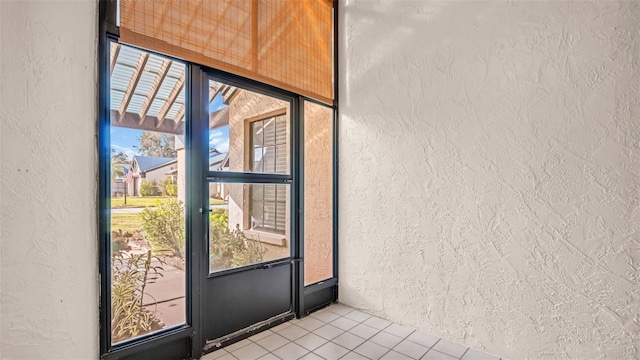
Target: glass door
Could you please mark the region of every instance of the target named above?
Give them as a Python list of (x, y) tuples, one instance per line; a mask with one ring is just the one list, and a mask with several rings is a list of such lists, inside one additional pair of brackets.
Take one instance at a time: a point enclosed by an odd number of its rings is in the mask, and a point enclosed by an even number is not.
[(206, 167), (203, 193), (206, 197), (201, 212), (207, 219), (203, 223), (207, 228), (205, 233), (206, 265), (200, 266), (203, 270), (201, 310), (204, 352), (262, 327), (270, 326), (293, 316), (294, 302), (294, 256), (298, 237), (293, 215), (296, 202), (292, 155), (294, 151), (292, 141), (295, 99), (271, 90), (245, 86), (228, 79), (209, 77), (206, 82), (206, 117), (197, 130), (206, 133), (206, 146), (193, 150), (206, 154), (206, 161), (199, 161)]

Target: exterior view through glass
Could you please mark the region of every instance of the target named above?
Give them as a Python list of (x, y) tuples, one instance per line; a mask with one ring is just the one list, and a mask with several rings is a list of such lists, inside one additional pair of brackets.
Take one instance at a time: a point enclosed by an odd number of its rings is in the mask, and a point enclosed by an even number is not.
[(110, 220), (111, 268), (111, 344), (117, 343), (185, 322), (185, 158), (184, 137), (185, 115), (185, 64), (119, 44), (111, 43), (110, 94), (110, 152), (110, 189), (111, 203)]
[[(209, 170), (242, 173), (279, 174), (285, 175), (290, 174), (290, 102), (211, 80), (209, 86)], [(209, 198), (211, 211), (209, 221), (209, 250), (210, 272), (221, 271), (290, 256), (289, 230), (290, 226), (290, 185), (279, 183), (242, 184), (238, 183), (212, 182), (209, 186)]]
[(290, 174), (290, 115), (289, 102), (214, 81), (209, 81), (209, 170), (214, 171), (249, 172), (264, 173)]
[(218, 182), (209, 184), (210, 215), (209, 220), (209, 272), (215, 272), (278, 259), (290, 256), (290, 234), (289, 200), (290, 184), (257, 184), (225, 183)]

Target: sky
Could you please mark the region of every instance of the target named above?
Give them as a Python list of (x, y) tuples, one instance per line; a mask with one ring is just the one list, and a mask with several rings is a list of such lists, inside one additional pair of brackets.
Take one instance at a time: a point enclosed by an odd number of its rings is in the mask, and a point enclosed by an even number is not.
[[(209, 131), (209, 136), (210, 148), (215, 147), (219, 152), (223, 153), (229, 151), (229, 126), (227, 125)], [(217, 94), (214, 98), (210, 104), (209, 108), (209, 112), (212, 113), (228, 106), (223, 103), (223, 98), (221, 94)]]
[(136, 149), (132, 147), (139, 144), (138, 137), (144, 132), (141, 130), (112, 126), (111, 128), (111, 147), (116, 153), (121, 152), (125, 153), (130, 159), (135, 155), (139, 155)]
[[(139, 145), (138, 139), (144, 131), (135, 129), (112, 126), (111, 129), (111, 147), (116, 153), (121, 152), (125, 153), (130, 159), (134, 156), (141, 154), (133, 147)], [(214, 147), (220, 152), (227, 152), (229, 149), (229, 127), (227, 125), (211, 130), (209, 134), (210, 147)], [(209, 111), (214, 112), (227, 106), (223, 104), (222, 97), (218, 94), (210, 104)]]

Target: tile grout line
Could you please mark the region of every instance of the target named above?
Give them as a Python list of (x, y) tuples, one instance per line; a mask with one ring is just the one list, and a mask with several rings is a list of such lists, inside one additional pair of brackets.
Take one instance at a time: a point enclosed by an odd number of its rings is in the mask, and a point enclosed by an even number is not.
[[(420, 331), (416, 329), (396, 323), (384, 318), (338, 303), (344, 307), (352, 309), (343, 314), (338, 313), (330, 310), (331, 306), (322, 310), (328, 312), (338, 317), (328, 322), (325, 320), (317, 318), (310, 313), (306, 318), (313, 319), (322, 324), (312, 331), (297, 324), (306, 319), (294, 319), (296, 322), (290, 321), (291, 326), (296, 325), (308, 333), (302, 336), (292, 340), (271, 329), (265, 329), (287, 340), (287, 342), (271, 351), (256, 343), (273, 334), (266, 336), (256, 341), (248, 338), (248, 343), (241, 347), (234, 350), (234, 353), (242, 349), (251, 344), (255, 344), (268, 353), (262, 356), (269, 354), (279, 358), (274, 352), (292, 343), (302, 348), (308, 352), (302, 357), (312, 354), (324, 359), (324, 357), (314, 352), (325, 344), (319, 346), (313, 350), (309, 350), (295, 342), (299, 339), (312, 333), (325, 341), (341, 348), (348, 352), (339, 358), (342, 359), (346, 357), (351, 353), (362, 355), (354, 350), (367, 342), (372, 343), (387, 349), (380, 358), (384, 357), (392, 351), (401, 343), (405, 341), (428, 349), (422, 358), (427, 355), (443, 339), (439, 338), (434, 342), (432, 346), (427, 347), (408, 338), (413, 334)], [(324, 337), (317, 334), (316, 331), (326, 325), (330, 325), (342, 318), (357, 324), (346, 330), (333, 325), (331, 326), (341, 331), (340, 335), (330, 339)], [(364, 340), (364, 341), (353, 349), (349, 349), (333, 341), (346, 333)], [(399, 337), (401, 341), (390, 348), (388, 348), (370, 340), (383, 332), (388, 335)], [(376, 331), (372, 335), (364, 338), (350, 331), (360, 325), (364, 325)], [(405, 336), (399, 336), (393, 333), (385, 331), (394, 324), (413, 330)], [(380, 329), (364, 323), (372, 318), (377, 318), (390, 323)], [(369, 316), (367, 318), (359, 321), (346, 316), (356, 311)], [(457, 359), (461, 360), (471, 348), (468, 346), (464, 353)], [(226, 350), (234, 359), (239, 359), (231, 352)], [(285, 327), (281, 332), (290, 327)]]
[[(374, 329), (378, 331), (377, 332), (368, 338), (365, 338), (363, 343), (357, 346), (352, 350), (348, 351), (351, 352), (355, 352), (355, 353), (363, 356), (369, 359), (371, 359), (355, 351), (355, 349), (359, 347), (363, 344), (367, 342), (372, 338), (377, 335), (381, 333), (388, 327), (392, 325), (394, 323), (390, 323), (382, 329), (373, 328), (374, 327), (368, 326)], [(388, 321), (390, 321), (374, 315), (373, 315), (357, 310), (370, 316), (370, 317), (360, 322), (355, 326), (344, 332), (349, 332), (354, 328), (359, 325), (362, 325), (369, 326), (363, 323), (365, 322), (371, 318), (374, 317)], [(380, 358), (381, 358), (389, 352), (390, 351), (386, 351)], [(348, 355), (350, 353), (346, 354), (339, 359), (341, 359)], [(377, 345), (382, 346), (374, 342), (371, 342)], [(352, 333), (352, 335), (356, 336), (358, 335), (356, 335)]]
[(422, 360), (431, 350), (438, 351), (433, 349), (436, 345), (437, 344), (443, 339), (441, 338), (440, 338), (430, 347), (429, 347), (427, 351), (421, 358)]
[[(403, 338), (401, 338), (401, 341), (388, 351), (379, 358), (381, 358), (385, 356), (392, 351), (396, 347), (405, 340), (409, 341), (411, 341), (406, 339), (412, 334), (418, 330), (412, 330), (410, 333)], [(392, 322), (391, 324), (386, 327), (382, 330), (380, 331), (382, 332), (387, 328), (396, 323)], [(397, 325), (404, 326), (404, 325), (397, 324)], [(395, 334), (387, 333), (388, 334), (394, 335)], [(401, 354), (407, 356), (409, 355)], [(428, 349), (427, 353), (429, 351)], [(409, 328), (412, 329), (414, 328)]]
[[(340, 335), (338, 337), (346, 333), (359, 337), (358, 335), (351, 333), (351, 330), (359, 325), (364, 325), (376, 330), (378, 330), (375, 333), (367, 338), (363, 338), (365, 341), (361, 344), (356, 347), (356, 348), (367, 342), (371, 342), (382, 347), (386, 348), (386, 347), (371, 341), (372, 338), (379, 334), (383, 332), (393, 336), (397, 336), (397, 335), (384, 331), (395, 323), (387, 319), (361, 311), (357, 309), (352, 309), (354, 310), (348, 312), (343, 315), (333, 312), (331, 313), (338, 315), (338, 318), (334, 319), (332, 322), (337, 320), (341, 318), (345, 318), (353, 321), (359, 324), (345, 331)], [(381, 329), (378, 329), (363, 323), (373, 317), (374, 317), (391, 322)], [(380, 358), (384, 357), (387, 354), (392, 351), (398, 345), (405, 340), (415, 345), (424, 346), (420, 344), (414, 342), (408, 339), (409, 336), (419, 330), (399, 324), (396, 324), (413, 330), (409, 334), (403, 337), (398, 336), (402, 340), (392, 348), (387, 348), (388, 349)], [(359, 321), (354, 320), (345, 316), (355, 311), (358, 311), (367, 315), (369, 315), (369, 318)], [(360, 355), (362, 354), (357, 353), (354, 347), (353, 351), (348, 349), (350, 351), (339, 359), (343, 359), (345, 357), (350, 353), (354, 352)], [(441, 339), (439, 338), (432, 347), (427, 348), (427, 352), (425, 354), (429, 352)], [(342, 347), (342, 346), (332, 341), (336, 338), (328, 341), (338, 346)], [(319, 319), (315, 319), (323, 322), (325, 322)], [(327, 324), (332, 324), (330, 323), (324, 323)]]

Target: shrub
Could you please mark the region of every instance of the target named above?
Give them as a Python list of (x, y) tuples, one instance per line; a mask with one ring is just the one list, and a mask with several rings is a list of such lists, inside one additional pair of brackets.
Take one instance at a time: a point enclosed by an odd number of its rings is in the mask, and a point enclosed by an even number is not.
[(175, 198), (169, 198), (163, 201), (156, 201), (156, 208), (145, 208), (139, 215), (141, 219), (144, 233), (151, 246), (154, 251), (168, 251), (174, 256), (184, 258), (185, 240), (185, 225), (184, 208), (182, 202)]
[(141, 183), (140, 186), (140, 195), (143, 196), (159, 196), (161, 193), (157, 181), (153, 180), (154, 181), (146, 181)]
[(120, 253), (124, 251), (130, 250), (132, 248), (128, 244), (128, 237), (125, 237), (121, 230), (116, 231), (111, 231), (111, 246), (112, 256), (118, 255)]
[(174, 197), (177, 196), (178, 189), (178, 185), (176, 184), (167, 184), (164, 189), (164, 193), (166, 196), (170, 196)]
[(229, 230), (228, 219), (228, 211), (224, 209), (217, 209), (210, 214), (210, 270), (213, 271), (227, 269), (262, 262), (267, 251), (260, 242), (246, 237), (244, 233), (237, 223), (233, 230)]
[(171, 178), (166, 178), (160, 182), (160, 186), (162, 190), (162, 195), (167, 196), (177, 196), (177, 184), (173, 183), (173, 179)]
[[(114, 343), (163, 328), (157, 317), (145, 308), (143, 302), (146, 286), (155, 282), (161, 275), (163, 262), (160, 258), (153, 256), (150, 250), (145, 253), (136, 255), (132, 254), (127, 255), (120, 253), (112, 257), (112, 274), (111, 315), (112, 339)], [(161, 265), (153, 265), (154, 261)]]

